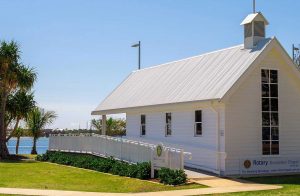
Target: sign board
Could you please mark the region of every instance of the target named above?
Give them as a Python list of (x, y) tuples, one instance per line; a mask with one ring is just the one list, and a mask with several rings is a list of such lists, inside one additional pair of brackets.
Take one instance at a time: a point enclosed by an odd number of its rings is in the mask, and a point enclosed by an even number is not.
[(151, 178), (154, 178), (154, 170), (160, 169), (160, 168), (164, 167), (168, 167), (168, 151), (163, 144), (158, 144), (152, 152), (151, 161)]
[(299, 173), (300, 171), (300, 157), (293, 158), (283, 157), (258, 157), (260, 158), (255, 158), (241, 159), (240, 162), (240, 174), (243, 175), (253, 175), (264, 174), (295, 173)]

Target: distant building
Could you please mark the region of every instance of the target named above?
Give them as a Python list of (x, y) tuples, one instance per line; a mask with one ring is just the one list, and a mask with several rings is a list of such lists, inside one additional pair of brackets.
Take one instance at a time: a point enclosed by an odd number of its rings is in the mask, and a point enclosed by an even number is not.
[(299, 154), (300, 144), (300, 73), (290, 57), (276, 38), (266, 38), (265, 28), (269, 24), (262, 13), (254, 13), (247, 16), (241, 24), (244, 28), (244, 44), (161, 65), (134, 71), (91, 113), (95, 115), (101, 115), (105, 121), (107, 114), (126, 113), (127, 125), (127, 137), (152, 143), (161, 143), (179, 148), (192, 153), (192, 160), (186, 159), (185, 166), (201, 169), (224, 175), (238, 175), (300, 172), (300, 158)]

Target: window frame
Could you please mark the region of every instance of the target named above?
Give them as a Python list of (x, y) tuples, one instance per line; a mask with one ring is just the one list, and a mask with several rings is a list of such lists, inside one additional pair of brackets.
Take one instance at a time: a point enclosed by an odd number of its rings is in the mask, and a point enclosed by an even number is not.
[[(165, 115), (165, 137), (169, 137), (172, 136), (172, 113), (170, 112), (166, 112)], [(170, 122), (168, 122), (168, 115), (170, 115)]]
[[(146, 136), (146, 115), (145, 114), (141, 114), (140, 117), (140, 135), (141, 137)], [(142, 121), (143, 115), (144, 117), (144, 124)], [(143, 135), (143, 128), (144, 126), (144, 130), (145, 130)]]
[[(260, 74), (261, 80), (261, 103), (260, 107), (261, 113), (261, 144), (262, 156), (280, 156), (280, 129), (281, 131), (280, 124), (280, 117), (279, 112), (280, 114), (279, 107), (279, 74), (279, 69), (270, 68), (264, 67), (262, 67), (261, 70)], [(275, 97), (271, 95), (271, 87), (270, 89), (271, 84), (276, 84), (277, 86), (277, 96)], [(263, 113), (269, 113), (269, 120), (268, 125), (263, 125)], [(263, 92), (262, 89), (263, 84), (267, 84), (269, 86), (268, 91), (268, 96), (263, 96)], [(277, 73), (277, 81), (272, 83), (271, 79), (271, 71), (276, 71)], [(278, 153), (276, 154), (272, 153), (272, 142), (277, 143), (278, 143), (278, 150), (277, 148)], [(262, 74), (263, 70), (267, 70), (268, 72), (268, 77), (267, 82), (263, 81)], [(264, 154), (264, 142), (269, 142), (269, 152), (268, 154)], [(263, 110), (263, 99), (268, 100), (269, 102), (268, 107), (269, 105), (268, 110)], [(272, 114), (277, 114), (277, 125), (273, 125), (272, 122)], [(277, 98), (277, 111), (273, 111), (272, 102), (275, 98), (275, 101)], [(269, 132), (268, 139), (264, 139), (263, 129), (269, 129)], [(277, 139), (273, 139), (272, 130), (277, 129)]]
[[(203, 114), (203, 111), (201, 110), (195, 110), (194, 113), (194, 137), (202, 137), (203, 135), (203, 116), (202, 118)], [(201, 124), (201, 134), (197, 134), (197, 125), (200, 124)], [(195, 113), (200, 112), (201, 112), (201, 117), (200, 121), (197, 121), (197, 114)]]

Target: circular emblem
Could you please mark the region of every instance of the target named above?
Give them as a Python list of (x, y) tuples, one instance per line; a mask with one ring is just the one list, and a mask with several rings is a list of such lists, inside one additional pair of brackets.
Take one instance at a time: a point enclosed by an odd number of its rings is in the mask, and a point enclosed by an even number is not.
[(160, 157), (162, 154), (163, 149), (162, 145), (158, 145), (156, 148), (156, 152), (158, 157)]
[(245, 160), (244, 163), (244, 167), (247, 169), (251, 167), (251, 161), (249, 160)]

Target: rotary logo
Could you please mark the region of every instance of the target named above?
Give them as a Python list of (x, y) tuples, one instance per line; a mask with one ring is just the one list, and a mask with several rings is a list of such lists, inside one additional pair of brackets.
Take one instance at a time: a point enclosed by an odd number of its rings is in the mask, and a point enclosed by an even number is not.
[(160, 157), (162, 155), (163, 147), (160, 143), (158, 146), (157, 144), (156, 150), (157, 156)]
[(251, 167), (251, 161), (249, 160), (245, 160), (244, 163), (244, 167), (247, 169)]

